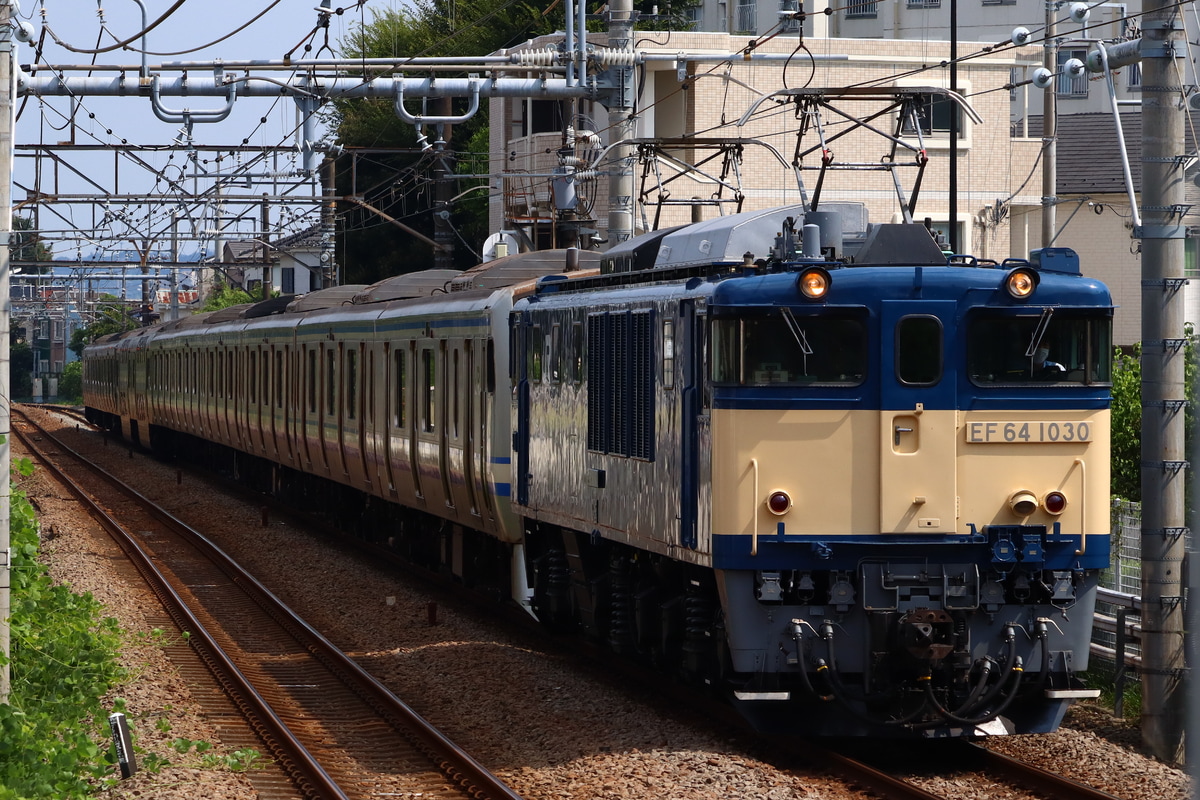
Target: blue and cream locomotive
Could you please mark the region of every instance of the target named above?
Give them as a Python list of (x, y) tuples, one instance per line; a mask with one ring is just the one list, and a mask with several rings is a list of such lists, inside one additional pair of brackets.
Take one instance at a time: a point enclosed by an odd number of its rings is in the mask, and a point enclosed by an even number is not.
[(1108, 564), (1109, 419), (1112, 301), (1104, 286), (1081, 275), (1076, 254), (1058, 247), (998, 265), (945, 254), (921, 225), (846, 225), (866, 214), (849, 203), (813, 211), (793, 207), (729, 216), (646, 235), (603, 254), (514, 254), (458, 275), (407, 276), (368, 288), (327, 290), (271, 310), (258, 306), (145, 329), (97, 343), (85, 352), (85, 395), (92, 418), (167, 452), (193, 441), (214, 442), (231, 468), (301, 502), (334, 485), (357, 530), (459, 575), (468, 584), (498, 587), (550, 626), (576, 630), (698, 684), (719, 687), (761, 729), (806, 735), (943, 737), (1054, 730), (1071, 699), (1088, 694), (1075, 675), (1086, 668), (1098, 572)]

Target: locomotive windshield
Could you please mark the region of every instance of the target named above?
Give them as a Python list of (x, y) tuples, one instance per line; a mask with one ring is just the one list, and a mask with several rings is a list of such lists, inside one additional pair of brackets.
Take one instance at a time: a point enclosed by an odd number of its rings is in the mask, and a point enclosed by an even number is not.
[(717, 385), (759, 386), (784, 384), (832, 386), (857, 385), (865, 379), (868, 358), (866, 329), (863, 320), (843, 314), (814, 316), (795, 314), (791, 309), (783, 308), (755, 315), (714, 318), (712, 327), (713, 347), (712, 380)]
[(1047, 308), (1038, 316), (977, 316), (970, 322), (968, 337), (968, 369), (972, 381), (979, 385), (1038, 383), (1106, 384), (1111, 382), (1112, 345), (1110, 317), (1088, 316)]

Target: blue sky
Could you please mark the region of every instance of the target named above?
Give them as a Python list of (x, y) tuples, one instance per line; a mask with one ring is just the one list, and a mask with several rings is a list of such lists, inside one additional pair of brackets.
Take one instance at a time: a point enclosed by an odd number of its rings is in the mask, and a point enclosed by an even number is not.
[[(155, 53), (177, 53), (221, 40), (199, 51), (178, 55), (147, 55), (149, 65), (166, 62), (259, 59), (280, 60), (294, 48), (293, 58), (305, 57), (304, 42), (312, 42), (311, 55), (337, 55), (339, 44), (354, 24), (371, 19), (371, 10), (399, 6), (397, 2), (370, 2), (365, 9), (355, 9), (352, 0), (334, 0), (333, 7), (347, 6), (345, 15), (331, 15), (328, 35), (317, 27), (317, 0), (189, 0), (147, 35), (146, 49)], [(22, 0), (19, 16), (34, 26), (34, 44), (46, 26), (66, 45), (79, 49), (106, 47), (141, 31), (141, 12), (134, 0)], [(88, 97), (74, 113), (75, 143), (165, 145), (180, 136), (182, 125), (163, 122), (154, 116), (148, 97), (105, 98)], [(298, 117), (293, 100), (241, 97), (226, 121), (193, 125), (193, 138), (197, 144), (228, 145), (247, 143), (264, 146), (294, 143)], [(71, 104), (67, 98), (28, 99), (14, 130), (16, 144), (65, 141), (71, 138)], [(59, 45), (47, 33), (38, 63), (56, 65), (139, 65), (141, 54), (123, 49), (90, 56)], [(120, 192), (155, 191), (155, 174), (148, 170), (141, 174), (122, 167)], [(162, 98), (168, 108), (216, 109), (224, 104), (221, 98)], [(99, 176), (111, 171), (112, 153), (79, 158), (82, 172)], [(144, 0), (147, 19), (152, 23), (175, 4), (175, 0)], [(13, 177), (22, 186), (33, 186), (32, 161), (19, 159)], [(95, 217), (76, 206), (68, 215), (76, 226), (86, 229), (95, 224)], [(82, 179), (65, 178), (58, 191), (94, 192)], [(18, 62), (28, 65), (36, 57), (33, 44), (19, 45)], [(45, 214), (40, 221), (42, 229), (66, 228), (68, 223)], [(84, 245), (54, 247), (57, 257), (67, 256)], [(24, 200), (27, 192), (14, 187), (14, 203)], [(290, 73), (278, 72), (271, 75), (284, 80)], [(42, 178), (42, 192), (50, 189), (46, 178)], [(107, 30), (102, 32), (100, 10)], [(204, 68), (196, 74), (211, 74)]]

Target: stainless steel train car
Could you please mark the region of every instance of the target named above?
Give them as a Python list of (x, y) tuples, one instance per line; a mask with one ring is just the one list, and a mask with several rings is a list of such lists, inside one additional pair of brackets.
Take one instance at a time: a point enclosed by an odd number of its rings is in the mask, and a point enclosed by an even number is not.
[(999, 264), (945, 254), (921, 225), (869, 225), (861, 208), (848, 204), (812, 212), (798, 206), (725, 217), (638, 238), (602, 255), (552, 252), (511, 256), (460, 275), (426, 274), (221, 312), (111, 337), (85, 351), (85, 396), (91, 418), (164, 453), (204, 452), (218, 465), (301, 505), (331, 506), (347, 528), (511, 599), (556, 629), (574, 630), (703, 687), (725, 693), (761, 730), (808, 735), (934, 738), (1053, 731), (1072, 699), (1082, 696), (1098, 572), (1108, 564), (1109, 423), (1112, 301), (1105, 286), (1081, 275), (1076, 254), (1058, 247)]

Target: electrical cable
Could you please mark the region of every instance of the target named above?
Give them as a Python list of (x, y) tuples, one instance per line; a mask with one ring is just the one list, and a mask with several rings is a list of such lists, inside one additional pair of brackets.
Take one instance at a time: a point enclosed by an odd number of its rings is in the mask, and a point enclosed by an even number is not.
[(127, 39), (105, 48), (89, 49), (76, 48), (60, 39), (47, 24), (45, 28), (56, 43), (69, 51), (84, 54), (101, 54), (121, 49), (140, 38), (154, 29), (164, 22), (187, 1), (185, 0), (178, 0), (157, 19), (142, 30)]
[[(197, 52), (225, 41), (244, 30), (254, 23), (278, 5), (283, 0), (272, 0), (269, 5), (245, 23), (232, 31), (206, 44), (174, 52), (159, 52), (141, 49), (125, 44), (122, 49), (145, 55), (164, 57), (179, 56)], [(114, 39), (117, 37), (105, 28), (105, 32)]]

